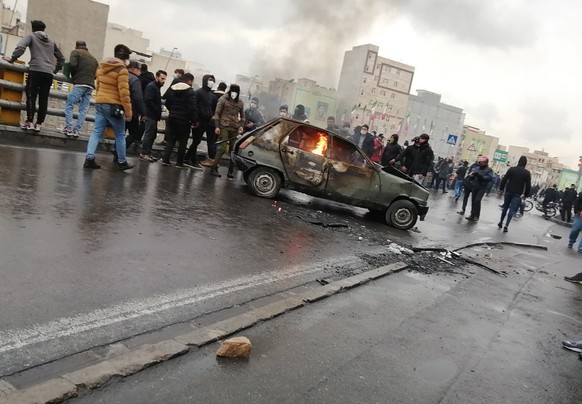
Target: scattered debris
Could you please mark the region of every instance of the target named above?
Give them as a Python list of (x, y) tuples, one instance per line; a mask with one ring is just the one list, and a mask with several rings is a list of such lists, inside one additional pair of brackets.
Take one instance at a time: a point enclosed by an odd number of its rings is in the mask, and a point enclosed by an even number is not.
[(296, 216), (310, 224), (319, 225), (323, 227), (336, 227), (334, 228), (343, 227), (347, 228), (350, 226), (346, 223), (334, 222), (329, 222), (322, 219), (316, 218), (311, 218), (298, 215)]
[(250, 340), (246, 337), (235, 337), (222, 341), (221, 345), (217, 351), (216, 350), (216, 355), (221, 357), (238, 358), (248, 359), (250, 356), (252, 348), (252, 344)]
[(322, 285), (326, 285), (329, 284), (329, 281), (328, 281), (324, 279), (316, 279), (316, 281)]
[(358, 240), (361, 241), (363, 240), (363, 237), (359, 236), (361, 237), (358, 237)]

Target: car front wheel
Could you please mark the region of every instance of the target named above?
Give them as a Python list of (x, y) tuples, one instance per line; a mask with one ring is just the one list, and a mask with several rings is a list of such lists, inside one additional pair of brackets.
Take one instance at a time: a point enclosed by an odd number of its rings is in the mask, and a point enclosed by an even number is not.
[(281, 187), (281, 179), (278, 173), (273, 169), (265, 167), (258, 167), (251, 172), (248, 179), (248, 184), (250, 189), (255, 195), (266, 198), (272, 198), (277, 195)]
[(386, 222), (396, 228), (404, 230), (409, 230), (413, 228), (417, 221), (418, 217), (418, 213), (415, 204), (408, 200), (397, 200), (389, 206), (386, 212)]

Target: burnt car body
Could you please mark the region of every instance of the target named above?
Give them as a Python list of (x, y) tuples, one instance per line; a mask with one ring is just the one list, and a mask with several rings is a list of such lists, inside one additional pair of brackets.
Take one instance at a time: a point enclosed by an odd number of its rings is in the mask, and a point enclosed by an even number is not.
[(387, 223), (399, 229), (409, 230), (415, 225), (418, 219), (423, 220), (428, 211), (427, 203), (429, 192), (407, 175), (391, 167), (382, 167), (372, 162), (353, 142), (333, 133), (302, 122), (287, 118), (278, 118), (242, 136), (235, 144), (231, 157), (239, 170), (243, 171), (243, 176), (252, 193), (258, 196), (269, 198), (274, 198), (282, 187), (295, 190), (309, 195), (365, 208), (383, 213)]

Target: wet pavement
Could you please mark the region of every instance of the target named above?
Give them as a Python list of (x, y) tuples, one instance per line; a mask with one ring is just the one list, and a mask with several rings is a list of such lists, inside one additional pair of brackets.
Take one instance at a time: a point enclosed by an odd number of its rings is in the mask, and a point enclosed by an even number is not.
[[(367, 256), (368, 250), (388, 245), (392, 241), (408, 246), (444, 245), (457, 246), (476, 241), (505, 240), (539, 244), (551, 242), (548, 231), (564, 235), (567, 230), (532, 213), (511, 225), (509, 234), (502, 234), (495, 225), (500, 211), (496, 197), (485, 198), (482, 219), (478, 224), (470, 223), (455, 213), (455, 205), (450, 195), (433, 194), (426, 222), (418, 222), (418, 231), (405, 232), (388, 227), (378, 218), (364, 210), (309, 197), (285, 190), (274, 201), (251, 196), (239, 174), (234, 181), (211, 177), (207, 173), (188, 169), (184, 170), (136, 161), (136, 167), (126, 173), (113, 169), (108, 155), (98, 155), (105, 168), (95, 171), (82, 170), (83, 153), (42, 149), (0, 146), (0, 300), (0, 376), (5, 376), (31, 366), (199, 316), (273, 293), (313, 282), (317, 279), (349, 275), (353, 269), (352, 260), (356, 257), (372, 265), (398, 260), (394, 255)], [(317, 218), (326, 223), (342, 224), (348, 227), (325, 227), (312, 224), (306, 218)]]

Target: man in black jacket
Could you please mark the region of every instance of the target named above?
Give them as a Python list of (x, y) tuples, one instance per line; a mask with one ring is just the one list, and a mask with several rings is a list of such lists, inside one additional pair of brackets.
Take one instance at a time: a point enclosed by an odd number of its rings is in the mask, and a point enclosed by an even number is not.
[(398, 160), (403, 161), (402, 171), (413, 177), (417, 182), (422, 183), (428, 172), (434, 159), (434, 154), (428, 142), (430, 138), (428, 134), (425, 133), (420, 135), (415, 143), (407, 148), (395, 159)]
[(166, 131), (167, 141), (162, 159), (162, 165), (166, 166), (170, 166), (170, 156), (175, 143), (179, 142), (176, 168), (185, 168), (184, 157), (187, 143), (191, 128), (199, 121), (197, 115), (196, 96), (192, 87), (194, 79), (193, 75), (189, 73), (185, 73), (182, 77), (182, 81), (175, 84), (170, 87), (165, 94), (166, 98), (166, 106), (169, 111), (169, 116), (167, 122)]
[(369, 126), (365, 124), (361, 126), (359, 131), (356, 130), (353, 136), (353, 140), (362, 150), (368, 157), (372, 156), (374, 149), (374, 136), (368, 132)]
[(161, 87), (163, 87), (167, 77), (167, 72), (160, 70), (156, 72), (155, 80), (147, 85), (145, 90), (144, 97), (145, 110), (144, 121), (144, 134), (142, 144), (142, 150), (139, 158), (143, 161), (154, 162), (158, 160), (152, 156), (152, 147), (157, 135), (157, 124), (160, 119), (161, 121), (162, 111)]
[(455, 198), (455, 202), (457, 202), (462, 193), (463, 189), (463, 182), (468, 169), (468, 161), (462, 161), (459, 167), (457, 168), (456, 173), (456, 179), (454, 188)]
[(141, 73), (139, 76), (140, 81), (142, 86), (142, 91), (145, 95), (145, 90), (148, 84), (154, 81), (155, 79), (154, 74), (148, 70), (148, 68), (147, 64), (141, 64), (141, 65), (140, 69)]
[(398, 134), (393, 134), (390, 138), (387, 145), (384, 149), (381, 159), (381, 165), (384, 166), (391, 164), (390, 162), (394, 160), (394, 162), (396, 158), (402, 151), (402, 147), (398, 144), (399, 136)]
[[(527, 159), (525, 156), (521, 156), (518, 162), (517, 166), (510, 168), (505, 175), (502, 180), (499, 187), (499, 191), (505, 191), (504, 202), (500, 220), (498, 224), (498, 228), (503, 228), (503, 232), (507, 232), (510, 221), (517, 211), (520, 205), (521, 198), (529, 196), (531, 189), (531, 174), (525, 167), (527, 164)], [(507, 214), (507, 220), (504, 227), (503, 222)]]
[[(186, 154), (185, 164), (193, 168), (202, 170), (202, 166), (212, 166), (214, 158), (216, 154), (216, 137), (214, 133), (214, 126), (212, 121), (213, 111), (212, 106), (215, 98), (212, 89), (215, 83), (215, 76), (208, 74), (203, 76), (202, 81), (202, 87), (194, 91), (197, 109), (197, 117), (198, 121), (193, 122), (192, 133), (192, 142)], [(208, 156), (205, 160), (199, 163), (197, 159), (197, 149), (202, 139), (204, 133), (206, 133)]]
[(547, 217), (547, 214), (546, 209), (548, 204), (552, 202), (557, 202), (559, 199), (559, 194), (557, 190), (557, 186), (555, 183), (553, 186), (545, 190), (544, 195), (544, 199), (542, 203), (543, 209), (544, 217)]
[[(569, 239), (568, 247), (572, 248), (577, 239), (579, 234), (582, 229), (582, 192), (580, 192), (574, 204), (574, 209), (575, 215), (570, 234)], [(578, 253), (582, 253), (582, 238), (577, 249)], [(582, 272), (575, 277), (582, 278)], [(581, 278), (579, 283), (582, 283), (582, 279)], [(571, 279), (566, 278), (567, 281)]]
[(136, 61), (131, 61), (128, 66), (129, 76), (129, 84), (132, 109), (132, 120), (126, 123), (126, 128), (128, 132), (128, 136), (126, 138), (126, 151), (133, 143), (141, 141), (143, 133), (140, 128), (140, 123), (141, 119), (145, 114), (145, 108), (141, 82), (139, 78), (141, 71), (140, 64)]
[(575, 184), (571, 184), (570, 188), (568, 188), (564, 191), (562, 200), (561, 220), (570, 223), (572, 216), (572, 207), (577, 197), (576, 186)]

